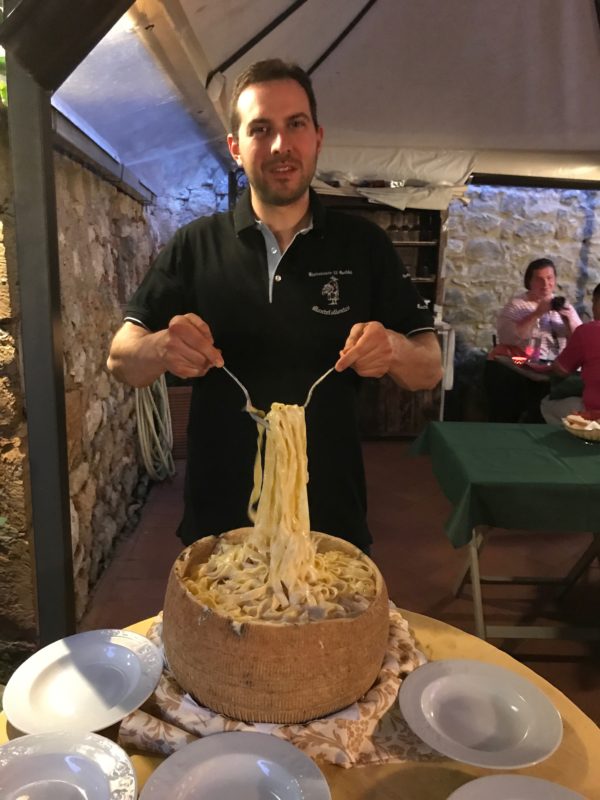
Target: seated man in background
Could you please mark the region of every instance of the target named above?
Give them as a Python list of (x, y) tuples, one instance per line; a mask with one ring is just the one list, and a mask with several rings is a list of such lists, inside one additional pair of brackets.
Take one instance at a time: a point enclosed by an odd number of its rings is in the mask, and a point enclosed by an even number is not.
[(524, 276), (524, 284), (527, 291), (511, 299), (499, 313), (497, 321), (498, 344), (516, 346), (522, 349), (526, 355), (537, 360), (553, 361), (564, 348), (570, 335), (582, 322), (573, 306), (568, 303), (564, 297), (556, 297), (554, 293), (556, 285), (556, 267), (549, 258), (539, 258), (529, 263)]
[(555, 297), (554, 292), (556, 285), (556, 267), (549, 258), (538, 258), (529, 263), (524, 276), (525, 292), (511, 299), (499, 313), (497, 321), (497, 346), (492, 350), (486, 363), (484, 379), (488, 405), (489, 421), (506, 422), (544, 422), (540, 410), (540, 402), (549, 389), (549, 382), (534, 381), (524, 373), (520, 374), (493, 360), (496, 354), (522, 355), (537, 361), (553, 361), (565, 347), (567, 341), (575, 329), (581, 325), (581, 320), (572, 305), (563, 297)]
[(593, 290), (592, 303), (593, 320), (578, 327), (569, 340), (566, 347), (553, 364), (553, 371), (560, 376), (570, 376), (581, 367), (581, 377), (583, 381), (583, 396), (571, 396), (554, 399), (550, 396), (542, 399), (541, 412), (547, 423), (560, 423), (563, 417), (582, 410), (592, 411), (597, 410), (600, 417), (600, 283)]

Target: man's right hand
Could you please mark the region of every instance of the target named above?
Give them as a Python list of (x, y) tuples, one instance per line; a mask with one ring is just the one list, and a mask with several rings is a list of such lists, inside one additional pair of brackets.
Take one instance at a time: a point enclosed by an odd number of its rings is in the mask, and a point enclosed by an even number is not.
[(214, 347), (214, 340), (208, 324), (198, 316), (192, 313), (178, 315), (172, 318), (167, 329), (160, 332), (161, 336), (157, 344), (160, 357), (164, 364), (164, 369), (181, 378), (189, 378), (200, 377), (206, 374), (210, 368), (215, 366), (219, 367), (223, 366), (224, 361), (220, 350)]
[(173, 316), (167, 328), (154, 333), (127, 320), (114, 336), (107, 362), (108, 369), (117, 379), (135, 387), (149, 386), (162, 374), (167, 371), (181, 378), (193, 378), (205, 375), (212, 366), (223, 366), (223, 358), (220, 350), (214, 347), (212, 333), (207, 323), (195, 314)]

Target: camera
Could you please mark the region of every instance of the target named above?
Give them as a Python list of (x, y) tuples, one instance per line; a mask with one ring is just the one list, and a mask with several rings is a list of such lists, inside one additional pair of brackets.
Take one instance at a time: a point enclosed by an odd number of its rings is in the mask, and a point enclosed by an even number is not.
[(551, 310), (556, 311), (563, 309), (566, 303), (566, 298), (562, 296), (558, 296), (551, 299), (550, 306)]

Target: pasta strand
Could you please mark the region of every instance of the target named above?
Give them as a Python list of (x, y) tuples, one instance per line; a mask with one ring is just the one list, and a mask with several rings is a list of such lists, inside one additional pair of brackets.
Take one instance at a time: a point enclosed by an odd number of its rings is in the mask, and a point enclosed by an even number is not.
[(265, 427), (258, 425), (257, 455), (254, 467), (254, 484), (249, 503), (249, 514), (255, 525), (242, 543), (232, 543), (221, 538), (207, 562), (198, 566), (186, 582), (187, 588), (203, 603), (237, 621), (266, 621), (276, 623), (304, 623), (314, 619), (333, 618), (357, 615), (367, 607), (375, 595), (375, 574), (369, 562), (337, 550), (317, 553), (317, 542), (311, 533), (307, 492), (308, 472), (304, 407), (274, 403), (266, 418), (268, 422), (263, 467), (261, 455)]

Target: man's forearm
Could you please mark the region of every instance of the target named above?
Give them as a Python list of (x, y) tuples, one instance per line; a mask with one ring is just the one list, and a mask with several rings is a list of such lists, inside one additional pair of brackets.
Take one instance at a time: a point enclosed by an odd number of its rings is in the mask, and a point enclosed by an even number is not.
[(525, 317), (514, 323), (515, 330), (520, 338), (525, 339), (530, 337), (539, 319), (538, 311), (533, 311)]
[(434, 388), (438, 384), (442, 377), (441, 351), (437, 337), (433, 332), (418, 334), (409, 338), (399, 333), (388, 330), (393, 352), (391, 364), (388, 373), (397, 384), (412, 391)]
[(122, 331), (118, 332), (113, 341), (107, 363), (107, 367), (116, 379), (137, 388), (151, 385), (165, 370), (164, 362), (159, 353), (158, 342), (162, 332), (152, 333), (139, 328), (140, 334), (128, 335)]

